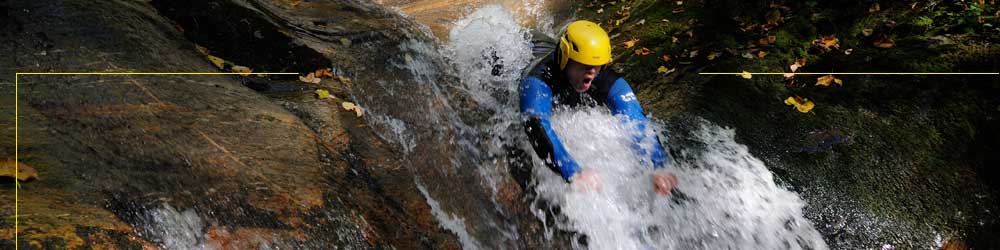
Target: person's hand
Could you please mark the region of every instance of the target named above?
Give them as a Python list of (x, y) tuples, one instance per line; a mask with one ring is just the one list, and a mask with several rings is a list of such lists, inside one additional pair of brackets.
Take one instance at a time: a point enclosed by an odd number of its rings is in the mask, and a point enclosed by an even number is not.
[(584, 169), (571, 178), (571, 183), (572, 189), (579, 192), (599, 192), (603, 189), (603, 185), (601, 177), (594, 171), (589, 169)]
[(654, 191), (659, 194), (663, 196), (669, 196), (672, 190), (678, 183), (676, 176), (670, 173), (663, 170), (655, 170), (652, 175), (652, 182)]

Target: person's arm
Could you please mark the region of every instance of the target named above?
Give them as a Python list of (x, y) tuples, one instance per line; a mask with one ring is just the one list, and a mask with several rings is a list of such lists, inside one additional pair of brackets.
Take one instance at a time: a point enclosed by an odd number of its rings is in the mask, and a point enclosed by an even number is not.
[(520, 111), (529, 117), (525, 124), (525, 129), (534, 148), (539, 157), (547, 161), (546, 164), (555, 171), (559, 172), (566, 181), (570, 181), (572, 178), (580, 169), (577, 163), (572, 159), (552, 128), (549, 119), (552, 113), (552, 96), (551, 89), (543, 82), (538, 78), (529, 76), (523, 80), (520, 93)]
[[(609, 91), (607, 99), (608, 107), (614, 115), (624, 115), (629, 119), (637, 123), (637, 130), (644, 131), (648, 121), (632, 89), (624, 79), (619, 77), (613, 84)], [(645, 133), (640, 132), (633, 138), (634, 144), (634, 148), (642, 154), (649, 154), (654, 167), (657, 168), (662, 168), (665, 164), (667, 160), (667, 156), (661, 144), (660, 144), (657, 136), (653, 135), (653, 138), (648, 138)], [(652, 151), (649, 152), (640, 146), (642, 141), (653, 139), (653, 144)]]

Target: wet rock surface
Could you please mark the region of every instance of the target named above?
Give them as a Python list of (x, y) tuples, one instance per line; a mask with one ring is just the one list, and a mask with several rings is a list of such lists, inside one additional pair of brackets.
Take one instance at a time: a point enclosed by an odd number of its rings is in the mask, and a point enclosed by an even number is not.
[[(292, 77), (156, 75), (21, 75), (18, 84), (19, 160), (36, 168), (44, 180), (20, 186), (18, 244), (23, 249), (84, 248), (165, 248), (220, 247), (234, 249), (266, 247), (328, 249), (337, 246), (353, 248), (459, 248), (456, 237), (438, 226), (414, 181), (415, 175), (436, 184), (427, 186), (431, 195), (465, 186), (460, 173), (455, 181), (439, 181), (436, 166), (452, 164), (444, 152), (462, 149), (440, 143), (433, 147), (415, 147), (415, 158), (402, 158), (399, 149), (376, 137), (377, 130), (340, 106), (341, 101), (356, 101), (368, 110), (380, 110), (379, 105), (413, 105), (429, 98), (415, 94), (410, 100), (397, 101), (374, 83), (396, 76), (409, 76), (409, 70), (393, 65), (387, 60), (402, 59), (403, 41), (419, 45), (426, 37), (405, 20), (370, 3), (313, 1), (294, 6), (285, 1), (156, 1), (149, 3), (118, 1), (16, 2), (2, 4), (4, 41), (6, 61), (1, 67), (7, 72), (212, 72), (217, 70), (195, 50), (195, 44), (206, 47), (212, 54), (259, 72), (308, 72), (325, 66), (353, 79), (353, 86), (332, 86), (345, 83), (327, 80), (317, 86), (298, 83)], [(13, 203), (3, 203), (2, 247), (13, 247)], [(312, 99), (313, 88), (342, 89), (331, 99)], [(4, 124), (13, 125), (14, 99), (3, 99)], [(13, 130), (4, 130), (3, 152), (14, 155)], [(14, 95), (12, 75), (3, 75), (3, 94)], [(243, 85), (251, 82), (284, 91), (257, 92)], [(1, 199), (13, 200), (13, 182), (5, 182)], [(452, 132), (438, 128), (434, 138), (417, 138), (422, 142), (446, 136)], [(474, 191), (457, 193), (472, 199), (487, 197)], [(429, 131), (436, 128), (428, 125), (414, 128)], [(398, 117), (405, 117), (406, 109), (399, 109)], [(413, 125), (424, 117), (413, 117)]]

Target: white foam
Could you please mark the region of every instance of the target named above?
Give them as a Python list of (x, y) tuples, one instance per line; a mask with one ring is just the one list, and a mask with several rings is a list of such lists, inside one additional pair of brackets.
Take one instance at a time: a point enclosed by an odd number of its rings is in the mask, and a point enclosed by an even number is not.
[(151, 234), (152, 238), (156, 239), (160, 239), (159, 246), (164, 249), (171, 250), (206, 249), (204, 244), (205, 226), (200, 216), (192, 209), (187, 209), (182, 212), (178, 211), (167, 203), (163, 207), (149, 210), (147, 216), (151, 220), (146, 223), (145, 229), (145, 233)]
[(427, 204), (431, 207), (431, 211), (439, 223), (440, 226), (452, 232), (458, 236), (463, 249), (482, 249), (481, 244), (473, 237), (469, 233), (466, 229), (465, 220), (462, 218), (453, 214), (448, 213), (443, 210), (438, 202), (430, 196), (426, 188), (418, 180), (416, 184), (419, 190), (426, 200)]
[(678, 191), (688, 198), (678, 200), (677, 196), (666, 198), (656, 195), (652, 190), (650, 178), (651, 166), (630, 147), (633, 126), (603, 110), (591, 109), (575, 111), (557, 111), (553, 118), (553, 126), (572, 156), (582, 167), (597, 171), (603, 179), (603, 192), (574, 192), (562, 179), (543, 167), (537, 172), (539, 198), (547, 200), (560, 207), (563, 215), (557, 222), (558, 228), (586, 235), (589, 249), (826, 249), (827, 247), (809, 221), (802, 216), (803, 202), (796, 194), (777, 186), (763, 162), (749, 154), (746, 147), (733, 141), (734, 131), (705, 123), (697, 133), (697, 139), (707, 145), (703, 152), (690, 152), (697, 155), (690, 160), (668, 167), (668, 171), (675, 173), (679, 179)]

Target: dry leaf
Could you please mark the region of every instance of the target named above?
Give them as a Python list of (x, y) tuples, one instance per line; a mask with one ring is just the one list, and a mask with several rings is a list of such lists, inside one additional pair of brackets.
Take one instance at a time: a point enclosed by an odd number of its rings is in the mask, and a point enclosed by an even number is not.
[(665, 62), (670, 62), (671, 60), (671, 58), (669, 54), (665, 54), (660, 58)]
[(785, 100), (785, 104), (793, 106), (800, 112), (804, 113), (808, 113), (810, 111), (814, 108), (815, 104), (807, 99), (797, 96), (789, 97)]
[(220, 69), (223, 69), (224, 67), (225, 60), (211, 55), (206, 55), (206, 56), (211, 63)]
[(647, 21), (644, 19), (642, 19), (635, 24), (637, 26), (642, 25)]
[(208, 49), (204, 47), (199, 45), (194, 45), (196, 46), (196, 50), (203, 55), (209, 55), (210, 53)]
[(844, 51), (845, 55), (849, 55), (853, 53), (853, 49), (848, 49)]
[(639, 41), (638, 39), (634, 38), (633, 39), (626, 41), (622, 44), (624, 44), (624, 48), (631, 48), (635, 46), (635, 43)]
[(315, 76), (318, 78), (328, 77), (332, 77), (334, 76), (331, 71), (333, 69), (329, 68), (323, 68), (325, 69), (321, 69), (314, 71)]
[(826, 87), (830, 85), (831, 83), (835, 83), (841, 86), (843, 85), (842, 80), (836, 78), (832, 75), (828, 75), (817, 78), (817, 83), (814, 85), (818, 86), (822, 86)]
[(231, 70), (234, 73), (241, 73), (240, 75), (244, 76), (248, 76), (252, 73), (252, 69), (249, 68), (244, 66), (242, 66), (236, 65), (232, 67)]
[(699, 52), (698, 50), (695, 50), (691, 51), (688, 57), (691, 58), (693, 58), (697, 56)]
[(880, 5), (878, 3), (875, 3), (869, 8), (869, 12), (872, 13), (880, 11)]
[(299, 76), (300, 81), (308, 83), (319, 84), (321, 81), (321, 79), (316, 77), (314, 73), (309, 73), (307, 76), (303, 77), (304, 76)]
[(658, 73), (664, 74), (668, 74), (675, 71), (677, 69), (669, 69), (664, 66), (660, 66), (657, 70)]
[(675, 36), (672, 36), (671, 39), (672, 43), (677, 43), (679, 39)]
[(315, 95), (316, 93), (318, 99), (326, 99), (331, 97), (331, 96), (328, 90), (322, 89), (318, 89), (315, 91)]
[(757, 55), (758, 55), (759, 58), (764, 58), (768, 53), (769, 52), (763, 51), (759, 51)]
[(596, 12), (596, 13), (600, 14), (604, 12), (604, 10), (602, 7), (600, 10), (599, 8)]
[(875, 46), (879, 48), (886, 49), (894, 47), (894, 41), (890, 38), (884, 35), (880, 35), (873, 43), (874, 45)]
[(0, 164), (3, 164), (0, 167), (0, 177), (16, 178), (18, 181), (23, 182), (31, 181), (39, 178), (36, 170), (29, 166), (20, 162), (18, 162), (13, 159), (7, 158), (9, 159), (0, 160)]
[(358, 106), (353, 103), (349, 102), (343, 102), (342, 105), (343, 108), (348, 111), (353, 111), (355, 112), (357, 117), (361, 117), (363, 114), (363, 110)]
[(709, 60), (713, 60), (717, 58), (721, 53), (719, 52), (711, 52), (707, 55), (707, 59)]
[(740, 75), (741, 77), (746, 79), (750, 79), (752, 78), (752, 74), (751, 73), (746, 71), (742, 71), (741, 75)]
[(652, 53), (650, 49), (644, 47), (640, 49), (636, 49), (635, 52), (636, 55), (641, 55), (643, 56), (648, 55), (651, 53)]
[(871, 35), (873, 33), (873, 29), (871, 28), (866, 28), (862, 30), (862, 34), (866, 37)]
[(292, 7), (298, 7), (302, 2), (302, 0), (292, 0), (290, 4), (291, 4)]

